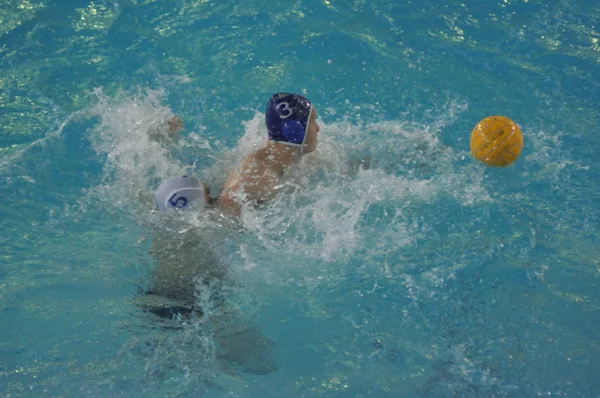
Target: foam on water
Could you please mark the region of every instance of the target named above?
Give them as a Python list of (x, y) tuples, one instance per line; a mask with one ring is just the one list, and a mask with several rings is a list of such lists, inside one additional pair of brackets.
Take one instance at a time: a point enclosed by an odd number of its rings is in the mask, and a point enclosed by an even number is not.
[[(322, 122), (318, 151), (305, 157), (300, 165), (290, 173), (282, 188), (285, 193), (259, 209), (248, 209), (241, 220), (249, 235), (233, 253), (244, 259), (242, 267), (275, 285), (314, 284), (325, 279), (335, 283), (343, 277), (344, 264), (348, 264), (346, 272), (357, 265), (352, 259), (358, 258), (370, 272), (381, 273), (400, 272), (373, 260), (381, 257), (383, 251), (390, 257), (404, 246), (413, 244), (424, 232), (419, 225), (419, 219), (425, 220), (420, 206), (448, 200), (456, 206), (469, 206), (490, 200), (490, 195), (482, 184), (484, 172), (478, 165), (465, 160), (467, 153), (443, 144), (437, 135), (457, 109), (444, 110), (436, 122), (428, 126), (400, 121), (392, 121), (354, 124), (346, 120), (332, 123)], [(233, 158), (263, 143), (266, 132), (262, 124), (262, 115), (257, 113), (246, 125), (246, 133), (240, 140), (239, 145), (227, 155)]]
[(127, 205), (152, 189), (150, 184), (156, 180), (160, 181), (169, 176), (178, 175), (186, 171), (171, 159), (167, 150), (157, 142), (152, 142), (149, 137), (149, 130), (165, 124), (168, 119), (173, 116), (169, 109), (159, 104), (159, 93), (150, 92), (146, 94), (131, 98), (120, 95), (115, 98), (105, 97), (99, 89), (96, 93), (98, 102), (90, 111), (91, 115), (99, 117), (99, 123), (90, 138), (96, 153), (105, 156), (104, 167), (104, 172), (108, 185), (104, 194), (116, 208)]
[[(205, 396), (265, 397), (278, 396), (462, 397), (597, 396), (600, 385), (593, 373), (600, 350), (594, 318), (600, 310), (599, 277), (597, 122), (599, 2), (478, 2), (389, 2), (293, 2), (267, 13), (262, 2), (152, 1), (88, 2), (12, 0), (2, 4), (1, 84), (0, 213), (0, 396)], [(180, 219), (152, 212), (152, 191), (163, 178), (184, 173), (197, 175), (217, 194), (226, 175), (246, 152), (264, 143), (263, 100), (276, 89), (300, 89), (319, 104), (323, 122), (320, 149), (288, 174), (280, 195), (232, 224), (212, 213), (184, 213)], [(175, 244), (197, 233), (230, 271), (233, 284), (217, 289), (212, 280), (198, 281), (198, 301), (211, 321), (151, 322), (136, 307), (138, 279), (145, 279), (158, 260), (151, 252), (158, 232), (173, 236)], [(281, 349), (281, 371), (266, 376), (250, 376), (227, 367), (214, 332), (256, 320)], [(496, 111), (515, 119), (525, 134), (525, 148), (517, 163), (504, 169), (486, 168), (469, 157), (468, 134), (476, 121)], [(146, 135), (173, 112), (181, 112), (187, 127), (169, 150)], [(218, 318), (221, 309), (210, 297), (219, 290), (237, 319)], [(128, 90), (138, 84), (164, 89), (109, 93), (118, 88)], [(100, 86), (96, 106), (89, 108), (90, 88)], [(368, 157), (368, 169), (355, 164)]]

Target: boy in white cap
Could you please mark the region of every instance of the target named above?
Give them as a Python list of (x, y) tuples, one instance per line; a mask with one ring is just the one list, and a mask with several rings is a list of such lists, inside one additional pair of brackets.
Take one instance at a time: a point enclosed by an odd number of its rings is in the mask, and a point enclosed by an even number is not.
[[(261, 334), (255, 326), (238, 320), (239, 314), (225, 305), (227, 299), (223, 291), (223, 284), (232, 283), (228, 268), (220, 262), (212, 247), (213, 241), (203, 236), (201, 231), (185, 224), (185, 218), (176, 217), (178, 212), (199, 211), (213, 204), (206, 186), (195, 177), (187, 176), (176, 176), (163, 181), (155, 192), (156, 205), (161, 212), (172, 213), (174, 217), (161, 220), (161, 227), (153, 237), (150, 253), (157, 261), (151, 272), (149, 282), (149, 290), (137, 298), (137, 304), (146, 311), (167, 319), (204, 319), (208, 314), (208, 320), (219, 348), (218, 358), (221, 364), (228, 372), (234, 372), (235, 368), (255, 374), (267, 374), (277, 370), (277, 346), (275, 342)], [(209, 295), (208, 299), (209, 311), (199, 305), (199, 293)]]

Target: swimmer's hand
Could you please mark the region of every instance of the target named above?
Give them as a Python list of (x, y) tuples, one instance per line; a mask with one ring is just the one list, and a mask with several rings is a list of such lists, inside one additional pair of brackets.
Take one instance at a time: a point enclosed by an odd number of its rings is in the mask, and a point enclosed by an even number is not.
[(177, 133), (181, 130), (182, 130), (184, 126), (182, 121), (180, 117), (178, 116), (174, 116), (174, 117), (167, 121), (168, 128), (168, 132), (171, 136)]
[(173, 116), (173, 117), (162, 123), (158, 126), (152, 126), (148, 131), (148, 136), (150, 140), (158, 143), (164, 146), (168, 146), (174, 143), (178, 138), (178, 132), (183, 129), (183, 122), (179, 116)]

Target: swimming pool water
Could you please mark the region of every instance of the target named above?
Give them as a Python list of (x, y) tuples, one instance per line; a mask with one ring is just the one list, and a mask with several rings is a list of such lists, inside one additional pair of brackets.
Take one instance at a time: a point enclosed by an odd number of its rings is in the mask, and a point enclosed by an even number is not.
[[(186, 0), (70, 1), (7, 0), (0, 7), (0, 396), (122, 397), (140, 396), (277, 397), (464, 397), (599, 396), (600, 266), (598, 259), (598, 115), (600, 47), (598, 29), (600, 6), (592, 1), (404, 1), (232, 1)], [(213, 237), (211, 247), (239, 282), (228, 290), (228, 303), (278, 345), (278, 371), (264, 375), (228, 371), (215, 359), (215, 339), (197, 321), (166, 331), (141, 314), (134, 301), (156, 263), (150, 252), (153, 228), (163, 221), (140, 203), (138, 194), (151, 191), (161, 179), (186, 172), (195, 174), (217, 192), (227, 173), (244, 152), (264, 141), (262, 112), (269, 95), (281, 90), (302, 92), (316, 104), (322, 124), (318, 152), (293, 173), (285, 194), (262, 208), (248, 211), (237, 228), (195, 213), (185, 221)], [(469, 156), (469, 133), (478, 120), (493, 114), (507, 115), (521, 125), (525, 140), (524, 152), (514, 165), (503, 169), (484, 168)], [(186, 126), (171, 152), (145, 139), (146, 130), (173, 113), (181, 116)], [(372, 160), (369, 170), (355, 170), (348, 163), (366, 156)]]

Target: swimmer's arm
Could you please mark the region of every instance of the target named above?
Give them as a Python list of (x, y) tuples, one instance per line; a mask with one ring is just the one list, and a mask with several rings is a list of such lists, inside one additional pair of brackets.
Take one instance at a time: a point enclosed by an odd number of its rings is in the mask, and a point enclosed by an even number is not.
[[(264, 166), (259, 166), (253, 156), (249, 156), (242, 164), (240, 168), (241, 172), (236, 176), (228, 179), (223, 188), (223, 192), (219, 199), (219, 206), (231, 213), (239, 215), (241, 212), (241, 207), (246, 203), (251, 203), (258, 204), (275, 196), (277, 189), (278, 178), (275, 172)], [(233, 170), (232, 174), (237, 173)]]
[(268, 200), (275, 196), (276, 190), (276, 178), (266, 175), (248, 181), (248, 180), (241, 179), (239, 183), (231, 187), (222, 194), (218, 199), (218, 204), (219, 208), (228, 213), (234, 215), (240, 215), (242, 207), (246, 203), (256, 204), (257, 205), (264, 201)]

